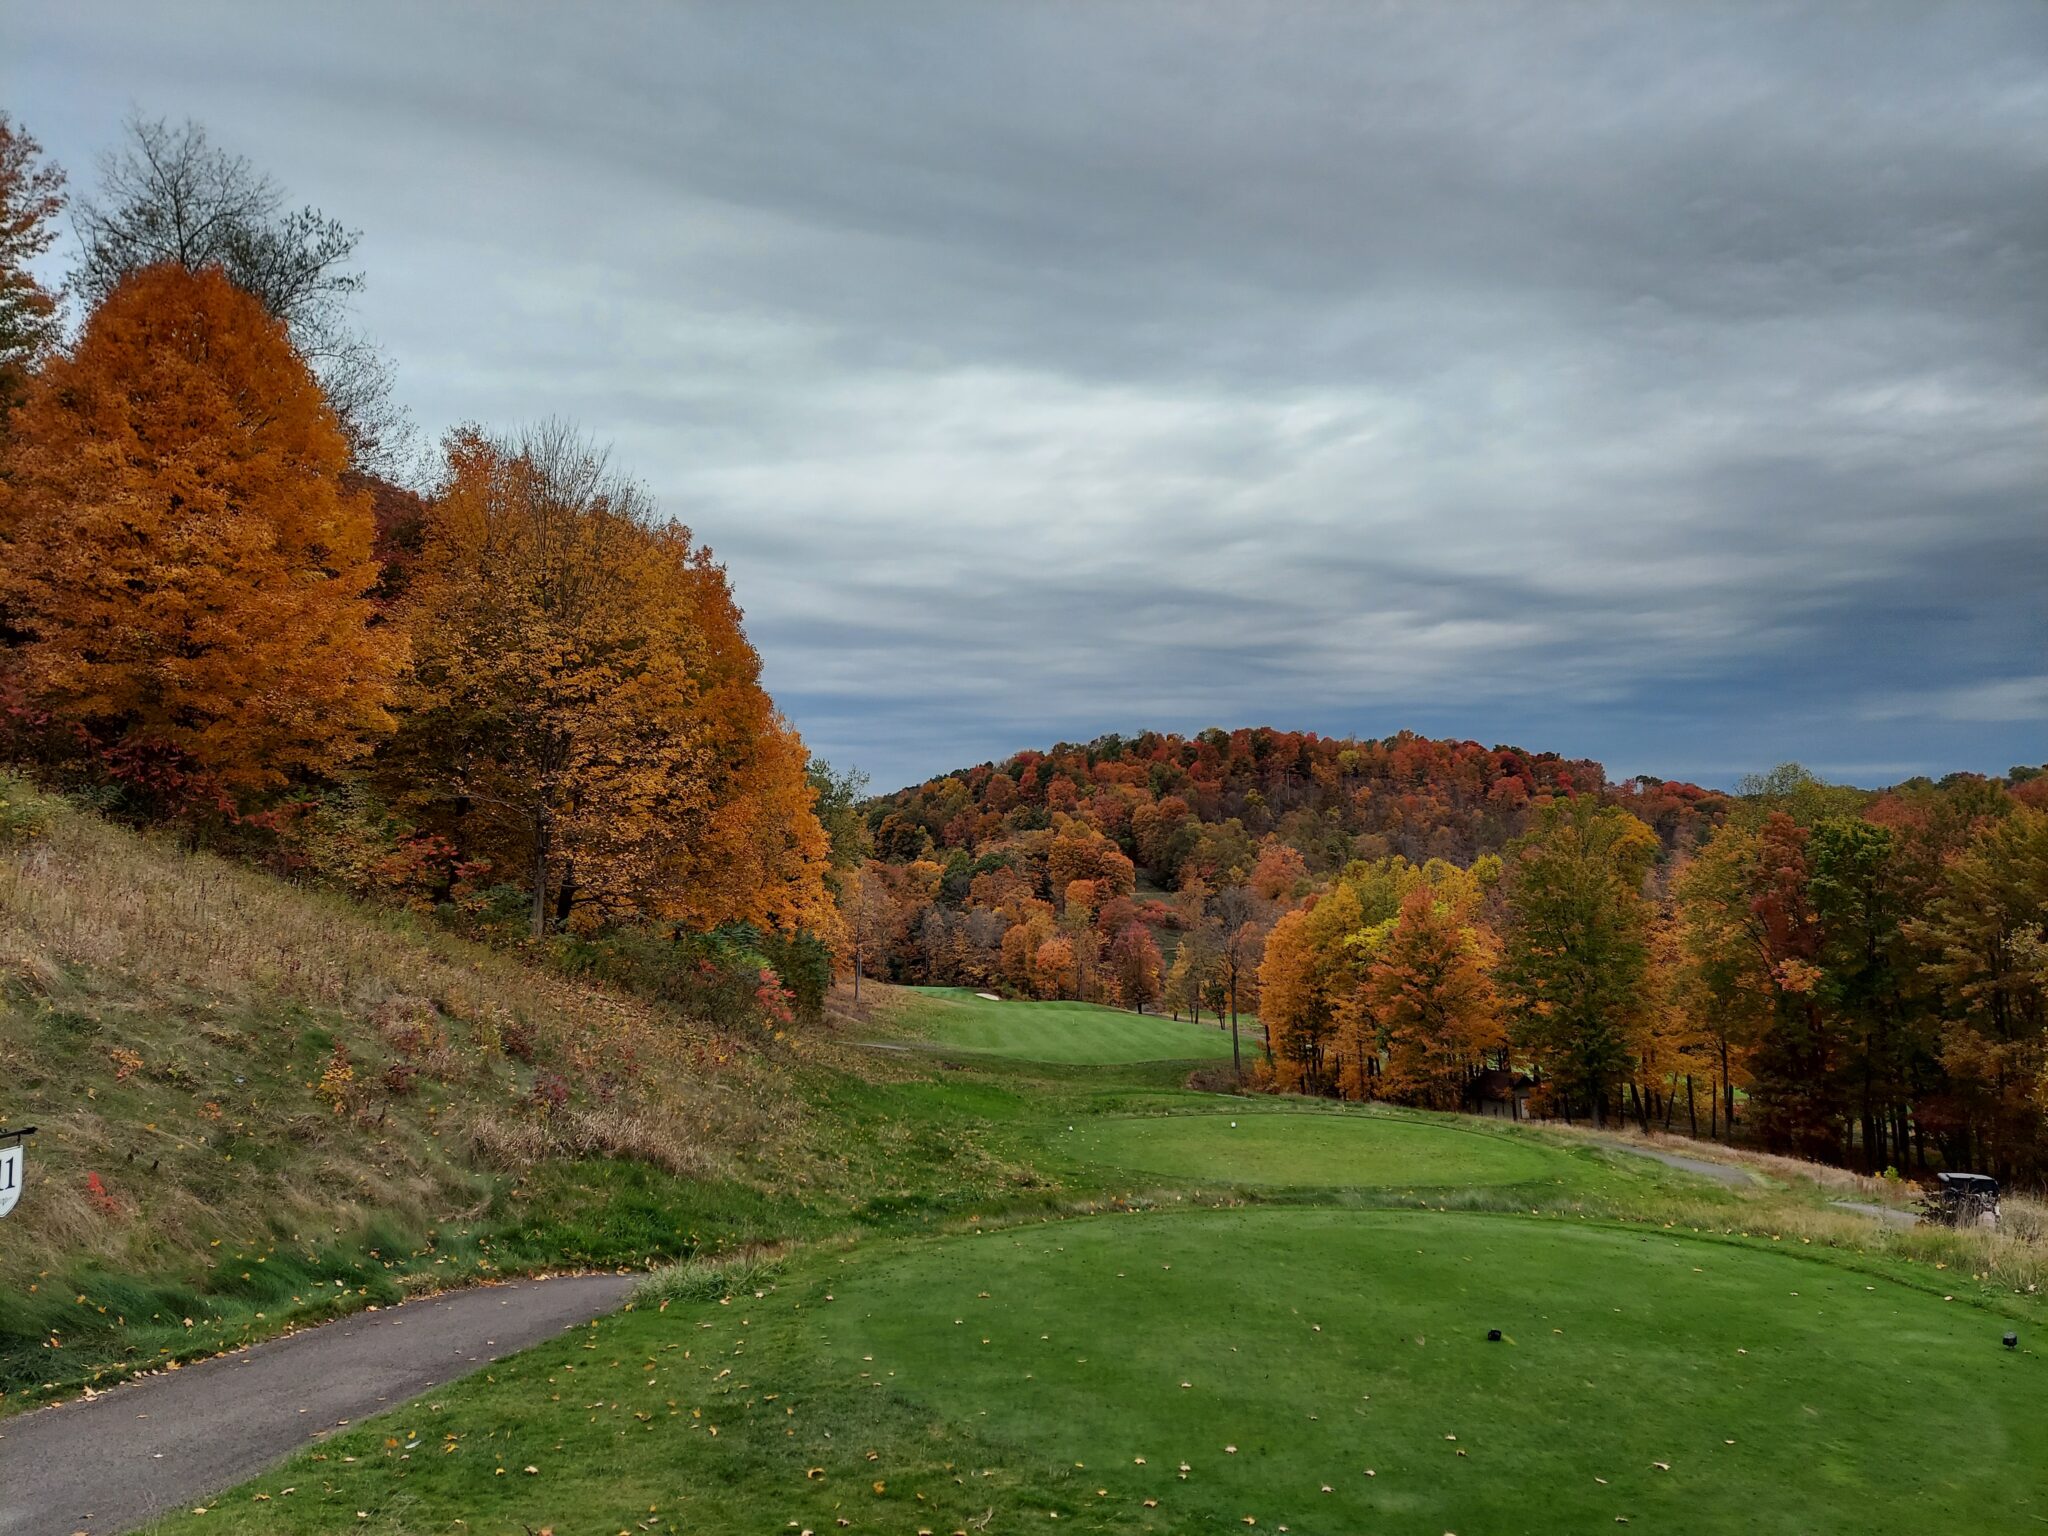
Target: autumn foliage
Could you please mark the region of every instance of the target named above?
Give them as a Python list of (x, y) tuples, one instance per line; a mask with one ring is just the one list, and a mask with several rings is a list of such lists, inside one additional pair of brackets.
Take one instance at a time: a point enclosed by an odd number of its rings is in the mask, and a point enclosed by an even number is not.
[(954, 773), (870, 804), (874, 861), (863, 880), (867, 965), (897, 978), (1155, 1007), (1146, 943), (1161, 954), (1156, 1007), (1234, 1027), (1256, 1013), (1251, 1073), (1284, 1091), (1681, 1129), (1874, 1168), (1972, 1164), (2029, 1177), (2048, 1171), (2048, 778), (2022, 768), (2003, 780), (1964, 775), (1875, 793), (1831, 787), (1787, 767), (1731, 796), (1649, 779), (1611, 784), (1597, 764), (1405, 735), (1374, 742), (1255, 730), (1107, 738)]
[(1471, 924), (1459, 897), (1422, 884), (1404, 898), (1401, 913), (1380, 946), (1366, 978), (1366, 1001), (1386, 1042), (1385, 1092), (1394, 1099), (1438, 1109), (1459, 1109), (1473, 1075), (1507, 1045), (1500, 1002), (1489, 967), (1490, 954), (1483, 930)]
[(392, 723), (388, 708), (406, 649), (402, 631), (379, 620), (368, 595), (378, 582), (368, 498), (342, 489), (348, 450), (312, 376), (275, 320), (218, 273), (158, 266), (126, 279), (91, 316), (75, 348), (44, 366), (12, 424), (8, 477), (0, 494), (0, 607), (20, 639), (8, 658), (31, 694), (115, 757), (165, 753), (193, 766), (229, 792), (274, 789), (303, 774), (329, 774), (358, 759)]
[(644, 492), (571, 431), (552, 425), (510, 442), (470, 429), (449, 439), (445, 480), (428, 513), (422, 548), (408, 578), (406, 606), (416, 654), (401, 700), (399, 729), (379, 755), (378, 775), (421, 824), (526, 877), (534, 935), (557, 925), (651, 920), (703, 931), (739, 922), (784, 932), (837, 930), (823, 882), (830, 851), (815, 815), (804, 747), (767, 698), (724, 573), (682, 525), (656, 518)]
[[(817, 820), (818, 783), (800, 737), (769, 700), (724, 569), (585, 438), (557, 423), (509, 437), (469, 427), (448, 438), (441, 476), (424, 494), (382, 480), (364, 466), (366, 405), (325, 350), (361, 277), (340, 269), (356, 237), (323, 215), (286, 213), (280, 190), (245, 161), (210, 149), (202, 129), (137, 121), (127, 157), (110, 162), (111, 203), (82, 205), (91, 308), (77, 337), (57, 350), (56, 304), (25, 267), (47, 245), (63, 179), (38, 163), (35, 143), (0, 115), (0, 407), (0, 509), (0, 748), (133, 818), (180, 817), (290, 873), (411, 905), (500, 938), (512, 903), (533, 940), (573, 932), (575, 962), (695, 1005), (744, 983), (746, 1011), (779, 1028), (795, 999), (816, 1015), (841, 929), (826, 879), (851, 858)], [(1084, 850), (1076, 872), (1114, 876), (1113, 862)], [(145, 249), (170, 231), (177, 248), (160, 260)]]
[(692, 743), (707, 649), (693, 617), (696, 599), (687, 530), (653, 527), (635, 486), (610, 476), (600, 459), (559, 428), (513, 445), (470, 431), (450, 439), (446, 475), (410, 591), (418, 654), (404, 696), (403, 725), (383, 758), (382, 772), (426, 825), (446, 826), (459, 841), (528, 877), (536, 937), (580, 899), (613, 911), (631, 911), (651, 901), (667, 840), (710, 808), (709, 764)]

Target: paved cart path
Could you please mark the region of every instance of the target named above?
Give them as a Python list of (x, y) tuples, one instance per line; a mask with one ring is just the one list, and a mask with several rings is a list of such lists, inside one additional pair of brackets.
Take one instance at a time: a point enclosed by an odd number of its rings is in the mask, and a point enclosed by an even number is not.
[(1601, 1139), (1599, 1144), (1612, 1150), (1648, 1157), (1673, 1168), (1697, 1174), (1731, 1186), (1748, 1186), (1759, 1182), (1751, 1172), (1740, 1166), (1706, 1160), (1632, 1143)]
[(118, 1387), (92, 1398), (0, 1420), (0, 1536), (97, 1536), (128, 1531), (171, 1509), (191, 1506), (273, 1464), (303, 1444), (619, 1307), (637, 1281), (632, 1275), (590, 1275), (517, 1282), (457, 1291), (351, 1317)]
[(1920, 1216), (1914, 1211), (1870, 1202), (1837, 1199), (1830, 1203), (1843, 1209), (1871, 1216), (1881, 1221), (1897, 1226), (1913, 1226), (1919, 1224)]

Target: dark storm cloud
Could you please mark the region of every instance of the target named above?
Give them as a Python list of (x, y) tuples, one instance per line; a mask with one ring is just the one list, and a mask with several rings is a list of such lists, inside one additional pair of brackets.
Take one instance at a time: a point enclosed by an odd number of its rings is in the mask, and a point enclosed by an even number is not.
[(1023, 746), (1110, 729), (1261, 722), (1377, 734), (1405, 726), (1603, 756), (1618, 770), (1723, 779), (1789, 756), (1864, 779), (2041, 758), (2048, 685), (2041, 592), (2048, 456), (2048, 9), (2028, 3), (1940, 7), (1197, 6), (1181, 5), (357, 7), (301, 17), (270, 6), (5, 6), (5, 100), (82, 179), (127, 105), (199, 116), (305, 196), (365, 227), (366, 319), (401, 361), (403, 391), (426, 425), (570, 413), (598, 433), (730, 562), (774, 689), (816, 747), (893, 782)]

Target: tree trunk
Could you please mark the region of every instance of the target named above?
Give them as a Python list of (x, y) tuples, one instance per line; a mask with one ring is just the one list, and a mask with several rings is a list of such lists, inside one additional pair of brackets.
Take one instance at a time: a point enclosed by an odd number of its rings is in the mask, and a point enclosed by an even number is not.
[(554, 925), (558, 930), (566, 928), (577, 890), (573, 860), (565, 860), (562, 876), (554, 903), (555, 914)]
[(531, 938), (539, 940), (546, 936), (549, 911), (548, 904), (551, 827), (547, 808), (543, 806), (536, 808), (533, 818), (533, 884), (530, 923)]
[(1725, 1036), (1720, 1043), (1722, 1087), (1725, 1103), (1726, 1131), (1728, 1144), (1732, 1145), (1735, 1125), (1735, 1105), (1732, 1081), (1729, 1073), (1728, 1046)]
[(1693, 1090), (1693, 1077), (1689, 1072), (1686, 1076), (1686, 1093), (1689, 1121), (1690, 1135), (1697, 1140), (1697, 1121)]

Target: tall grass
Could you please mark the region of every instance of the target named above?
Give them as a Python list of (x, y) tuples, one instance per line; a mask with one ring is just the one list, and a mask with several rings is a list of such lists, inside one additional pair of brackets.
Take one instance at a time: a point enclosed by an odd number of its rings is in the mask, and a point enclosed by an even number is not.
[[(108, 823), (11, 779), (0, 785), (0, 1124), (37, 1123), (24, 1200), (0, 1228), (0, 1354), (43, 1351), (55, 1376), (79, 1336), (116, 1327), (131, 1280), (171, 1287), (150, 1313), (190, 1310), (195, 1330), (281, 1315), (261, 1301), (238, 1311), (221, 1298), (280, 1270), (322, 1271), (328, 1252), (358, 1251), (373, 1228), (386, 1234), (371, 1271), (450, 1273), (465, 1242), (468, 1271), (491, 1268), (486, 1216), (543, 1161), (560, 1158), (624, 1159), (692, 1180), (742, 1182), (763, 1150), (791, 1140), (805, 1112), (776, 1067), (700, 1022), (601, 985), (568, 979), (437, 930), (429, 921), (287, 884), (261, 872)], [(271, 1298), (285, 1312), (314, 1305), (303, 1284)], [(373, 1299), (374, 1286), (350, 1282), (348, 1294)]]
[(1907, 1226), (1836, 1206), (1833, 1200), (1844, 1198), (1910, 1211), (1917, 1190), (1910, 1184), (1798, 1158), (1624, 1128), (1600, 1130), (1543, 1122), (1537, 1133), (1586, 1145), (1617, 1144), (1666, 1152), (1748, 1170), (1761, 1176), (1764, 1182), (1705, 1202), (1670, 1197), (1655, 1214), (1677, 1225), (1752, 1235), (1866, 1254), (1923, 1267), (1932, 1272), (1926, 1283), (1934, 1287), (1942, 1274), (1964, 1275), (2019, 1294), (2037, 1296), (2048, 1290), (2048, 1203), (2023, 1195), (2006, 1195), (1999, 1228), (1953, 1228), (1925, 1222)]

